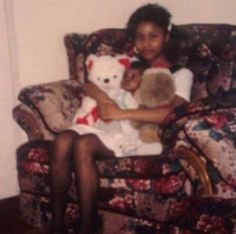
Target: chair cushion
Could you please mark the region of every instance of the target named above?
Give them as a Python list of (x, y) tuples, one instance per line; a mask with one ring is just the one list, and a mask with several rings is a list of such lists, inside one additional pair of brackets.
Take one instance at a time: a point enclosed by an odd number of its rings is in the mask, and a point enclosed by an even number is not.
[[(217, 233), (231, 233), (234, 227), (234, 223), (232, 219), (235, 209), (235, 199), (226, 199), (211, 197), (191, 196), (191, 189), (193, 181), (189, 179), (177, 160), (169, 155), (165, 155), (154, 157), (143, 157), (119, 158), (98, 162), (99, 171), (101, 175), (101, 184), (97, 201), (97, 207), (100, 213), (101, 211), (133, 218), (133, 221), (126, 223), (132, 231), (139, 233), (157, 233), (151, 223), (160, 221), (164, 224), (167, 223), (191, 229), (194, 234), (196, 230), (204, 232)], [(51, 220), (50, 206), (49, 202), (50, 198), (49, 181), (49, 169), (48, 162), (50, 154), (51, 142), (41, 141), (32, 141), (20, 147), (17, 152), (18, 177), (20, 186), (21, 200), (20, 204), (24, 220), (35, 225), (40, 225), (40, 220)], [(77, 220), (79, 215), (79, 211), (77, 203), (76, 190), (73, 182), (69, 193), (66, 214), (66, 220)], [(143, 225), (152, 228), (146, 230)], [(112, 222), (120, 222), (116, 219)], [(158, 225), (156, 222), (155, 226), (157, 229)], [(106, 222), (107, 217), (104, 217)]]
[[(192, 193), (192, 182), (188, 177), (187, 173), (183, 170), (178, 160), (167, 155), (154, 157), (154, 156), (118, 158), (100, 161), (97, 162), (101, 179), (97, 205), (98, 208), (108, 210), (133, 216), (144, 217), (153, 219), (163, 221), (169, 218), (169, 210), (173, 207), (169, 205), (176, 201), (185, 198)], [(50, 196), (49, 182), (49, 160), (52, 143), (44, 141), (32, 141), (21, 146), (17, 152), (18, 156), (17, 161), (20, 191), (24, 192), (46, 196)], [(70, 201), (77, 202), (76, 188), (74, 182), (74, 176), (72, 176), (73, 180), (68, 195)], [(160, 208), (164, 212), (159, 212)]]
[(74, 80), (68, 81), (51, 82), (47, 84), (35, 85), (27, 87), (22, 90), (19, 95), (19, 100), (20, 100), (27, 105), (32, 105), (38, 112), (45, 124), (48, 129), (53, 132), (58, 132), (62, 130), (71, 125), (72, 118), (77, 109), (80, 105), (81, 97), (80, 86), (78, 82)]

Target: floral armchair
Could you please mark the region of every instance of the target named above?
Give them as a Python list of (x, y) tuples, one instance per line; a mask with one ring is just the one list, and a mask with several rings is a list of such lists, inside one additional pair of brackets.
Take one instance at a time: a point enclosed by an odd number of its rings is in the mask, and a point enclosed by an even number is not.
[[(221, 25), (195, 24), (174, 26), (170, 41), (170, 55), (176, 65), (189, 67), (194, 72), (194, 82), (192, 92), (191, 102), (176, 109), (167, 117), (163, 129), (162, 138), (164, 146), (164, 151), (161, 155), (137, 156), (105, 160), (97, 162), (101, 177), (99, 195), (97, 201), (97, 207), (103, 222), (103, 233), (137, 233), (141, 234), (168, 233), (233, 233), (236, 229), (236, 109), (236, 27), (231, 25)], [(81, 102), (81, 96), (80, 83), (86, 82), (86, 72), (84, 62), (87, 55), (91, 53), (104, 54), (125, 53), (132, 56), (134, 52), (132, 45), (126, 40), (124, 29), (103, 29), (88, 35), (83, 35), (74, 33), (66, 35), (64, 39), (68, 58), (70, 79), (61, 81), (27, 87), (20, 92), (19, 97), (21, 104), (15, 107), (13, 111), (14, 118), (27, 134), (29, 141), (17, 149), (17, 165), (20, 190), (20, 210), (24, 221), (35, 226), (42, 226), (51, 220), (50, 205), (49, 172), (50, 168), (48, 163), (52, 141), (56, 133), (70, 125), (74, 114)], [(72, 183), (68, 196), (68, 201), (65, 218), (68, 226), (72, 232), (79, 217), (79, 210), (74, 182)]]

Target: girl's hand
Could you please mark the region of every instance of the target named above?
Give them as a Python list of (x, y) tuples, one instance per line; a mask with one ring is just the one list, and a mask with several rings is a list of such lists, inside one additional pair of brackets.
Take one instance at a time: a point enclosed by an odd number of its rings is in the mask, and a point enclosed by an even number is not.
[(99, 108), (99, 112), (101, 119), (105, 121), (108, 120), (121, 120), (122, 118), (122, 114), (123, 112), (114, 101), (110, 100), (104, 100), (106, 101), (99, 102), (98, 106)]

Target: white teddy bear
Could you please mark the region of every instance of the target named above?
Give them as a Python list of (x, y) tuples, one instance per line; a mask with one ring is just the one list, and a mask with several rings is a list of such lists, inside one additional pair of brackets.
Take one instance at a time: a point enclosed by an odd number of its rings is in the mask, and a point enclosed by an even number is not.
[[(133, 153), (132, 150), (134, 150), (138, 147), (137, 143), (138, 135), (138, 131), (132, 127), (128, 120), (105, 122), (100, 119), (96, 110), (97, 104), (95, 100), (88, 96), (84, 96), (80, 107), (74, 117), (72, 129), (76, 131), (80, 134), (92, 133), (97, 135), (104, 144), (110, 149), (114, 151), (116, 156), (125, 156)], [(121, 88), (121, 82), (127, 65), (131, 62), (131, 58), (125, 55), (110, 56), (106, 55), (103, 56), (89, 55), (86, 61), (86, 65), (88, 70), (88, 79), (95, 84), (106, 93), (107, 93), (109, 97), (117, 103), (120, 108), (126, 108), (131, 109), (138, 108), (138, 104), (130, 93)]]
[[(114, 57), (113, 56), (105, 55), (103, 56), (89, 55), (86, 61), (86, 64), (88, 72), (88, 80), (95, 84), (109, 96), (113, 100), (122, 108), (137, 108), (138, 104), (137, 103), (130, 93), (121, 88), (121, 82), (123, 78), (124, 73), (131, 60), (132, 59), (125, 55), (118, 55)], [(96, 122), (98, 118), (96, 109), (97, 105), (95, 100), (88, 96), (84, 96), (82, 102), (81, 106), (74, 117), (73, 122), (80, 124), (87, 124), (91, 126)]]

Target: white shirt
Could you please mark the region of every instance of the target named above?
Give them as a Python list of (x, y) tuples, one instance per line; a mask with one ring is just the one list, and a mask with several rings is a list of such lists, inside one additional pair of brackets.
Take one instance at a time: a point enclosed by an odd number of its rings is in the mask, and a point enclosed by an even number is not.
[(175, 86), (175, 94), (180, 97), (184, 99), (189, 102), (190, 101), (191, 91), (193, 80), (193, 74), (189, 69), (185, 68), (181, 68), (172, 74), (173, 78), (174, 78)]

